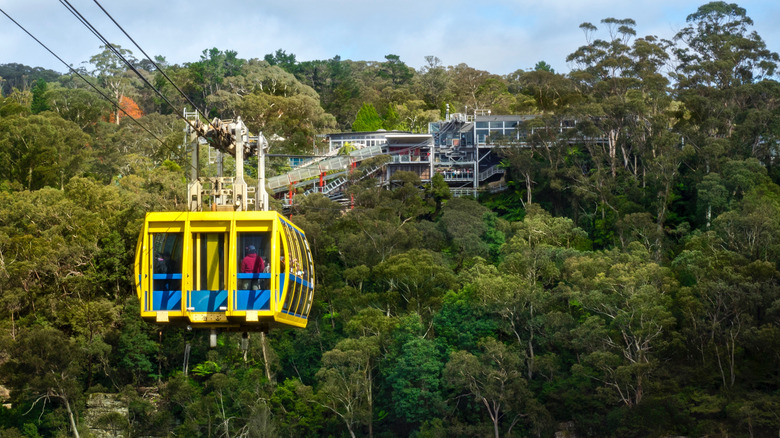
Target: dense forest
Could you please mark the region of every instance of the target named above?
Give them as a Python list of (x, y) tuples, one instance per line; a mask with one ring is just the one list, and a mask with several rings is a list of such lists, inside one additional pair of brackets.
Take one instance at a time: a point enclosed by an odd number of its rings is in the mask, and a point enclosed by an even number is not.
[[(745, 8), (715, 1), (692, 11), (676, 36), (637, 36), (633, 19), (606, 18), (596, 25), (583, 22), (583, 44), (567, 58), (572, 71), (560, 74), (540, 60), (535, 69), (500, 76), (464, 65), (444, 66), (434, 55), (417, 71), (390, 53), (384, 61), (320, 60), (300, 62), (283, 50), (244, 60), (231, 50), (206, 49), (198, 61), (177, 65), (135, 58), (127, 47), (120, 50), (168, 100), (164, 100), (106, 48), (73, 72), (60, 73), (16, 64), (0, 65), (0, 396), (0, 434), (4, 437), (91, 436), (86, 417), (89, 395), (107, 393), (122, 401), (129, 415), (105, 414), (95, 421), (119, 437), (206, 436), (549, 437), (562, 430), (581, 436), (777, 437), (780, 424), (780, 171), (774, 165), (780, 151), (780, 85), (774, 76), (779, 58), (753, 29)], [(252, 333), (247, 355), (239, 349), (240, 334), (221, 334), (217, 348), (209, 349), (206, 332), (150, 325), (141, 320), (131, 272), (135, 247), (145, 211), (184, 210), (187, 159), (181, 110), (195, 105), (210, 117), (242, 118), (252, 132), (278, 135), (275, 153), (311, 154), (321, 147), (317, 134), (360, 128), (359, 109), (374, 107), (384, 128), (425, 133), (429, 121), (440, 120), (449, 108), (490, 109), (493, 114), (536, 114), (528, 147), (502, 147), (508, 190), (476, 199), (456, 198), (436, 179), (428, 185), (409, 172), (399, 172), (389, 189), (364, 178), (349, 187), (355, 206), (349, 210), (321, 195), (297, 196), (291, 215), (311, 242), (317, 270), (315, 303), (307, 329), (272, 330), (265, 339)], [(272, 157), (268, 172), (283, 172), (289, 164)], [(188, 374), (182, 369), (186, 344), (191, 346)], [(564, 119), (578, 121), (573, 129), (558, 129)], [(79, 75), (114, 100), (97, 94)]]

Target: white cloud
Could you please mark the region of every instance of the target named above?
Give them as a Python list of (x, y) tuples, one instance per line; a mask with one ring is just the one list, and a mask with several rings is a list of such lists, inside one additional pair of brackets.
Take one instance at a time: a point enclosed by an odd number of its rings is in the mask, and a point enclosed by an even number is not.
[[(446, 66), (462, 63), (498, 74), (507, 74), (519, 68), (530, 68), (542, 59), (559, 71), (569, 71), (564, 58), (585, 42), (578, 24), (587, 21), (597, 24), (605, 17), (636, 19), (638, 36), (651, 34), (670, 39), (685, 23), (685, 18), (704, 2), (661, 0), (646, 2), (611, 0), (548, 0), (543, 2), (526, 0), (500, 0), (485, 4), (466, 1), (397, 0), (389, 4), (362, 0), (297, 0), (253, 2), (226, 0), (217, 3), (200, 0), (139, 0), (132, 2), (101, 3), (150, 55), (164, 55), (170, 63), (197, 62), (202, 51), (211, 47), (234, 50), (243, 58), (259, 58), (280, 48), (296, 55), (298, 60), (327, 59), (339, 54), (343, 59), (381, 61), (391, 52), (416, 69), (422, 66), (426, 55), (438, 56)], [(2, 8), (67, 61), (78, 65), (99, 51), (100, 42), (73, 18), (59, 3), (48, 0), (7, 0)], [(6, 23), (0, 27), (0, 63), (15, 62), (63, 71), (65, 67), (3, 17)], [(780, 6), (766, 2), (748, 2), (744, 6), (771, 50), (780, 51), (780, 32), (774, 24), (780, 13)], [(70, 0), (108, 39), (142, 56), (91, 0)]]

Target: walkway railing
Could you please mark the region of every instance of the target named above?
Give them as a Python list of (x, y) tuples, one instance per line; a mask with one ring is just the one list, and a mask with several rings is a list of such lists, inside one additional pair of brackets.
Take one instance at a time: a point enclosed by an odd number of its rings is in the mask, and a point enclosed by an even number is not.
[(331, 171), (342, 171), (348, 168), (353, 162), (357, 162), (380, 155), (384, 154), (382, 146), (371, 146), (351, 152), (349, 155), (344, 155), (326, 159), (308, 166), (302, 167), (291, 171), (285, 174), (273, 177), (267, 178), (267, 186), (272, 192), (276, 193), (284, 191), (291, 185), (305, 180), (317, 177), (323, 173)]
[(498, 174), (505, 174), (505, 169), (498, 166), (500, 165), (495, 165), (485, 170), (479, 174), (479, 181), (483, 181), (492, 176)]

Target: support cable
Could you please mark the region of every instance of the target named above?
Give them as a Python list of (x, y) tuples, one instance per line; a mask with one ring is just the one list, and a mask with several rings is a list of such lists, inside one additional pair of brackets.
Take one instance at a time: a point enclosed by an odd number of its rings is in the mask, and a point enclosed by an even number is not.
[(103, 7), (97, 0), (93, 0), (97, 5), (125, 35), (143, 54), (154, 66), (175, 89), (187, 100), (190, 105), (202, 114), (205, 114), (197, 108), (197, 106), (170, 78), (164, 71), (140, 46), (122, 27)]
[(72, 72), (83, 80), (103, 97), (114, 105), (139, 126), (163, 145), (166, 145), (161, 139), (124, 110), (118, 102), (115, 102), (76, 70), (74, 69), (39, 40), (20, 24), (6, 13), (4, 10), (0, 9), (3, 14), (51, 54), (56, 58)]
[(117, 56), (147, 85), (153, 90), (172, 108), (179, 118), (185, 121), (188, 125), (192, 126), (192, 124), (187, 118), (180, 114), (180, 111), (155, 87), (106, 39), (83, 16), (72, 6), (68, 0), (60, 0), (60, 3), (64, 5), (76, 18), (90, 30)]

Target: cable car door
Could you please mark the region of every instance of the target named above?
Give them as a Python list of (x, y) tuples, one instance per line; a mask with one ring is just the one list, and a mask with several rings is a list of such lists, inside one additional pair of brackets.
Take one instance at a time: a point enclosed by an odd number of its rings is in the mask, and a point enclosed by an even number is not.
[(191, 322), (227, 322), (226, 313), (228, 309), (229, 269), (230, 248), (229, 241), (230, 221), (191, 221), (190, 237), (191, 251), (191, 270), (189, 274), (190, 288), (187, 299), (187, 309)]

